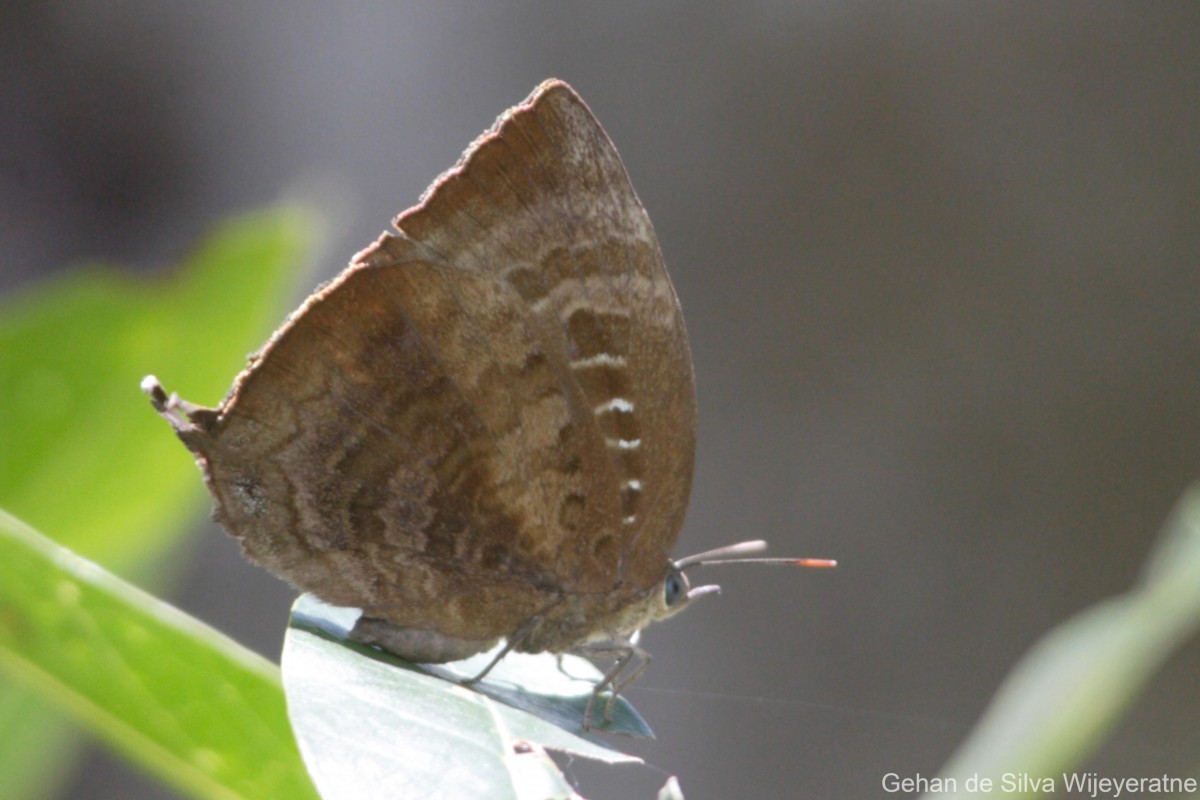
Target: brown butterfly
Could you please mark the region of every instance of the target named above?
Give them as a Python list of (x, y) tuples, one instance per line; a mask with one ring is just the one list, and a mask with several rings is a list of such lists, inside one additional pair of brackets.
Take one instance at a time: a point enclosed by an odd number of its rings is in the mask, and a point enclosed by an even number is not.
[[(616, 661), (591, 695), (584, 726), (602, 689), (613, 689), (604, 711), (650, 660), (631, 638), (646, 624), (672, 615), (716, 586), (689, 588), (684, 569), (762, 548), (762, 542), (746, 543), (671, 562), (689, 495), (694, 460), (696, 411), (692, 366), (683, 319), (651, 225), (612, 143), (582, 100), (562, 81), (546, 81), (486, 132), (384, 234), (292, 314), (242, 373), (218, 409), (201, 408), (166, 394), (151, 375), (142, 386), (196, 458), (216, 503), (215, 516), (255, 563), (329, 603), (364, 610), (351, 636), (417, 662), (446, 662), (486, 651), (505, 636), (505, 651), (575, 653)], [(829, 561), (755, 558), (760, 562), (829, 566)]]

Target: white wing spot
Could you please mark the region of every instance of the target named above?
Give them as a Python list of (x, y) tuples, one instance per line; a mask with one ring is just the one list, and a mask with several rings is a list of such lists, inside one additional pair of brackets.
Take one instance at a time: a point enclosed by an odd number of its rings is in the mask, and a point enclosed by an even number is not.
[(594, 408), (594, 414), (598, 416), (612, 411), (616, 411), (624, 413), (632, 413), (634, 410), (634, 405), (630, 402), (622, 398), (614, 398), (599, 405)]
[(636, 515), (631, 515), (623, 518), (622, 523), (625, 525), (631, 525), (635, 523), (636, 519)]
[(571, 360), (570, 365), (572, 369), (587, 369), (602, 366), (622, 368), (626, 366), (626, 360), (624, 356), (620, 355), (613, 355), (605, 353), (600, 353), (592, 356)]
[(633, 450), (639, 448), (642, 441), (639, 439), (630, 440), (615, 438), (606, 438), (606, 443), (608, 447), (621, 450)]
[(642, 484), (640, 480), (634, 479), (630, 479), (623, 484), (624, 487), (636, 492), (640, 492), (642, 488)]

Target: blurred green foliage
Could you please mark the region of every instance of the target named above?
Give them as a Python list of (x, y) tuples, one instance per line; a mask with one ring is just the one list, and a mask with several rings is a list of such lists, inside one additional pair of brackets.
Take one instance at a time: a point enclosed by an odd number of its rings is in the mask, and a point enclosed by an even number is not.
[[(147, 280), (106, 268), (91, 266), (0, 300), (0, 507), (74, 551), (138, 583), (158, 588), (173, 571), (166, 560), (206, 503), (196, 467), (138, 389), (143, 375), (155, 371), (169, 387), (199, 401), (215, 403), (225, 393), (249, 352), (262, 344), (309, 281), (308, 257), (323, 233), (321, 220), (306, 210), (286, 208), (249, 215), (218, 227), (177, 270)], [(41, 699), (9, 675), (0, 675), (0, 796), (7, 798), (45, 797), (71, 772), (67, 767), (75, 751), (69, 728), (43, 703), (46, 698), (77, 712), (79, 687), (41, 685)], [(6, 600), (0, 610), (6, 624), (29, 617)], [(130, 666), (134, 674), (159, 667), (155, 662)], [(33, 632), (17, 632), (24, 642)]]

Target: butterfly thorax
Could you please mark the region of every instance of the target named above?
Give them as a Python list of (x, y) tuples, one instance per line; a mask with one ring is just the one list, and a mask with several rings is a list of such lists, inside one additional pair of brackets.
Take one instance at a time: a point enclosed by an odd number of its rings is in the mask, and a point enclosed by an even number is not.
[[(617, 590), (600, 593), (573, 593), (564, 596), (562, 600), (535, 618), (526, 630), (520, 632), (520, 640), (513, 648), (522, 652), (568, 652), (580, 646), (602, 642), (623, 642), (650, 623), (666, 618), (677, 609), (668, 607), (664, 599), (664, 580), (631, 594)], [(668, 563), (664, 568), (664, 574), (671, 568)]]

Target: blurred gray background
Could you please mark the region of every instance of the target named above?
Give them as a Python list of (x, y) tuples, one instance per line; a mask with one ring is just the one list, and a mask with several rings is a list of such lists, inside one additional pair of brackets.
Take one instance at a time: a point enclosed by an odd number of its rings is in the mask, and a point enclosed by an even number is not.
[[(0, 10), (0, 290), (18, 288), (85, 258), (149, 269), (173, 264), (218, 219), (265, 204), (318, 175), (341, 216), (322, 279), (373, 238), (501, 112), (550, 75), (571, 81), (613, 137), (654, 223), (690, 326), (701, 410), (698, 474), (679, 555), (746, 538), (769, 538), (773, 553), (838, 557), (837, 572), (722, 569), (723, 593), (645, 636), (655, 663), (629, 695), (659, 734), (656, 743), (628, 743), (651, 767), (599, 769), (573, 760), (566, 767), (591, 799), (650, 797), (669, 773), (679, 775), (688, 800), (743, 796), (852, 798), (879, 795), (883, 772), (934, 774), (971, 727), (1014, 660), (1059, 620), (1129, 586), (1177, 496), (1197, 475), (1200, 450), (1200, 101), (1200, 4), (816, 3), (749, 0), (737, 2), (159, 4), (152, 2), (7, 3)], [(1172, 661), (1089, 766), (1114, 775), (1195, 774), (1200, 650), (1194, 643)], [(275, 659), (292, 593), (266, 573), (243, 564), (232, 541), (206, 524), (175, 602)], [(65, 796), (72, 798), (173, 797), (100, 751)]]

